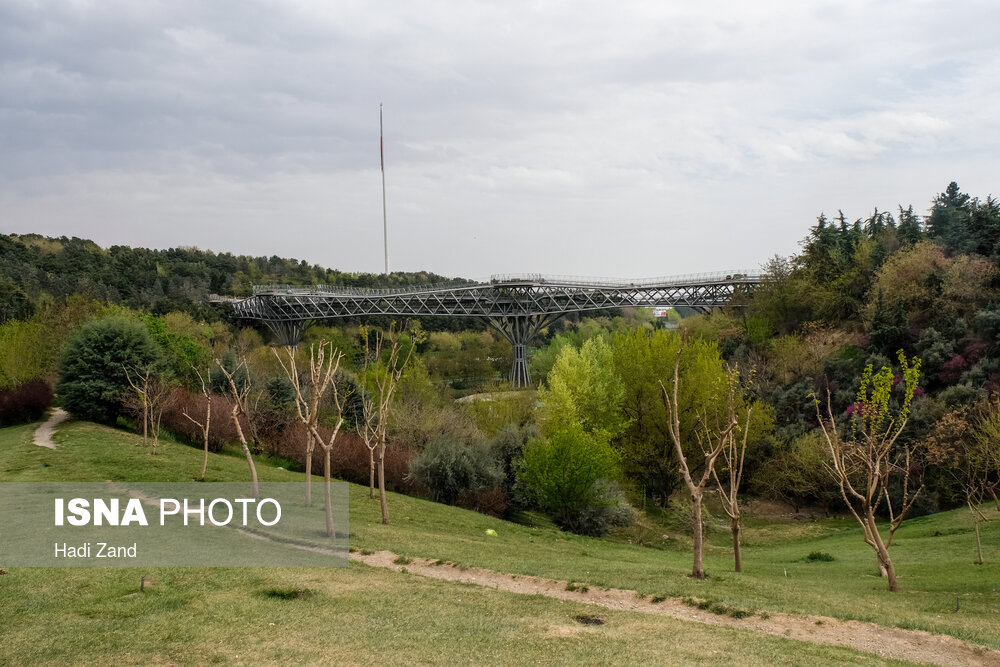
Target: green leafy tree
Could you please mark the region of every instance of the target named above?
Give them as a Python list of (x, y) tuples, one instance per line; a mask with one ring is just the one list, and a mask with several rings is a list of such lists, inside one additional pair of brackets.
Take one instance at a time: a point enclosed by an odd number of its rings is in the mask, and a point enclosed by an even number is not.
[(901, 245), (912, 245), (919, 242), (923, 236), (923, 232), (920, 219), (918, 215), (914, 214), (912, 204), (906, 210), (899, 206), (899, 221), (897, 237)]
[(113, 425), (121, 413), (123, 397), (130, 388), (125, 369), (158, 367), (163, 361), (162, 353), (141, 323), (118, 317), (111, 317), (86, 324), (68, 342), (63, 352), (56, 392), (64, 409), (79, 418)]
[(543, 431), (560, 428), (568, 424), (579, 424), (584, 431), (608, 441), (620, 434), (628, 423), (620, 408), (625, 394), (624, 383), (616, 372), (612, 351), (603, 337), (599, 336), (586, 341), (580, 350), (568, 346), (563, 349), (548, 377), (549, 388), (540, 390)]
[(25, 291), (11, 280), (7, 279), (0, 279), (0, 324), (12, 320), (23, 320), (29, 318), (34, 312), (34, 306)]
[(970, 232), (968, 223), (973, 203), (969, 195), (960, 191), (958, 184), (953, 181), (947, 186), (945, 191), (937, 196), (933, 202), (930, 214), (927, 220), (927, 232), (930, 237), (940, 242), (951, 251), (965, 252), (972, 249), (975, 242)]
[[(672, 372), (672, 361), (681, 343), (681, 337), (674, 331), (658, 330), (650, 334), (640, 331), (618, 334), (611, 341), (614, 363), (619, 377), (624, 378), (625, 392), (620, 407), (628, 420), (627, 427), (615, 443), (622, 455), (623, 472), (646, 494), (650, 494), (660, 506), (666, 506), (672, 493), (680, 481), (676, 457), (668, 439), (667, 414), (660, 395), (658, 379), (666, 377)], [(690, 412), (685, 412), (682, 418), (688, 425)], [(690, 398), (686, 392), (681, 399), (686, 401)]]

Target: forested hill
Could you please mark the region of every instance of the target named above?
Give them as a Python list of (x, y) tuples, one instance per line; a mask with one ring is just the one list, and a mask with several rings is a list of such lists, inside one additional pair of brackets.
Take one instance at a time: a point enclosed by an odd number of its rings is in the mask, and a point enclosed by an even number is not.
[(188, 248), (154, 250), (116, 245), (106, 249), (89, 240), (72, 237), (51, 238), (35, 234), (19, 235), (0, 235), (0, 323), (13, 318), (24, 319), (30, 316), (38, 305), (50, 299), (61, 300), (73, 294), (81, 294), (91, 299), (161, 314), (171, 311), (185, 311), (197, 315), (210, 293), (237, 296), (249, 296), (252, 285), (270, 283), (307, 284), (323, 283), (365, 287), (394, 287), (445, 282), (448, 278), (430, 272), (394, 272), (388, 275), (343, 272), (296, 260), (276, 257), (253, 257)]

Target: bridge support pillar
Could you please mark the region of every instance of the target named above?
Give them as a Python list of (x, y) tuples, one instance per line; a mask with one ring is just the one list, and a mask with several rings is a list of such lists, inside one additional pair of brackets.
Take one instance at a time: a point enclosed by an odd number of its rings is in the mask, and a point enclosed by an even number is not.
[(542, 329), (561, 317), (563, 313), (542, 315), (515, 315), (489, 318), (489, 323), (496, 329), (511, 343), (513, 350), (513, 358), (512, 367), (509, 377), (511, 384), (516, 387), (532, 387), (527, 354), (527, 346), (538, 334)]
[(265, 320), (265, 324), (275, 335), (283, 345), (294, 348), (298, 346), (304, 336), (305, 330), (310, 322), (309, 320), (289, 321), (285, 321)]

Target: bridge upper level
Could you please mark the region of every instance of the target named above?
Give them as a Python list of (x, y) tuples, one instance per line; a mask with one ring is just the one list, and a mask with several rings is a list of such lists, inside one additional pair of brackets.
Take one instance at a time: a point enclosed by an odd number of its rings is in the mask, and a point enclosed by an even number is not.
[(533, 274), (509, 274), (493, 276), (489, 282), (457, 282), (435, 285), (386, 289), (323, 285), (310, 286), (268, 285), (254, 286), (252, 297), (233, 304), (239, 317), (269, 322), (293, 322), (355, 316), (384, 315), (400, 317), (427, 316), (448, 316), (488, 318), (558, 316), (568, 313), (623, 307), (685, 306), (702, 309), (727, 305), (736, 293), (750, 290), (761, 281), (761, 275), (745, 271), (736, 271), (641, 279), (595, 278)]
[(751, 291), (762, 280), (759, 274), (742, 271), (642, 279), (590, 278), (536, 274), (496, 275), (487, 282), (457, 282), (439, 285), (385, 289), (322, 285), (312, 286), (268, 285), (254, 286), (252, 297), (231, 302), (239, 318), (262, 321), (287, 345), (297, 344), (309, 322), (335, 318), (380, 315), (395, 317), (440, 316), (484, 318), (512, 343), (513, 359), (510, 380), (516, 386), (529, 386), (531, 381), (528, 365), (527, 346), (541, 330), (565, 314), (623, 307), (651, 307), (684, 306), (702, 310), (729, 304), (738, 293)]

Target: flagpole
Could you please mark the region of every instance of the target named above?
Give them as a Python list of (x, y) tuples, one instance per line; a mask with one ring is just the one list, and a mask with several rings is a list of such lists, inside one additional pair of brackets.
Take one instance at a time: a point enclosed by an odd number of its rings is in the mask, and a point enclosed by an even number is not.
[(385, 269), (385, 274), (389, 275), (389, 260), (387, 238), (386, 192), (385, 181), (384, 154), (383, 126), (382, 111), (382, 103), (380, 103), (379, 112), (380, 136), (380, 159), (382, 179), (383, 218), (384, 253)]

